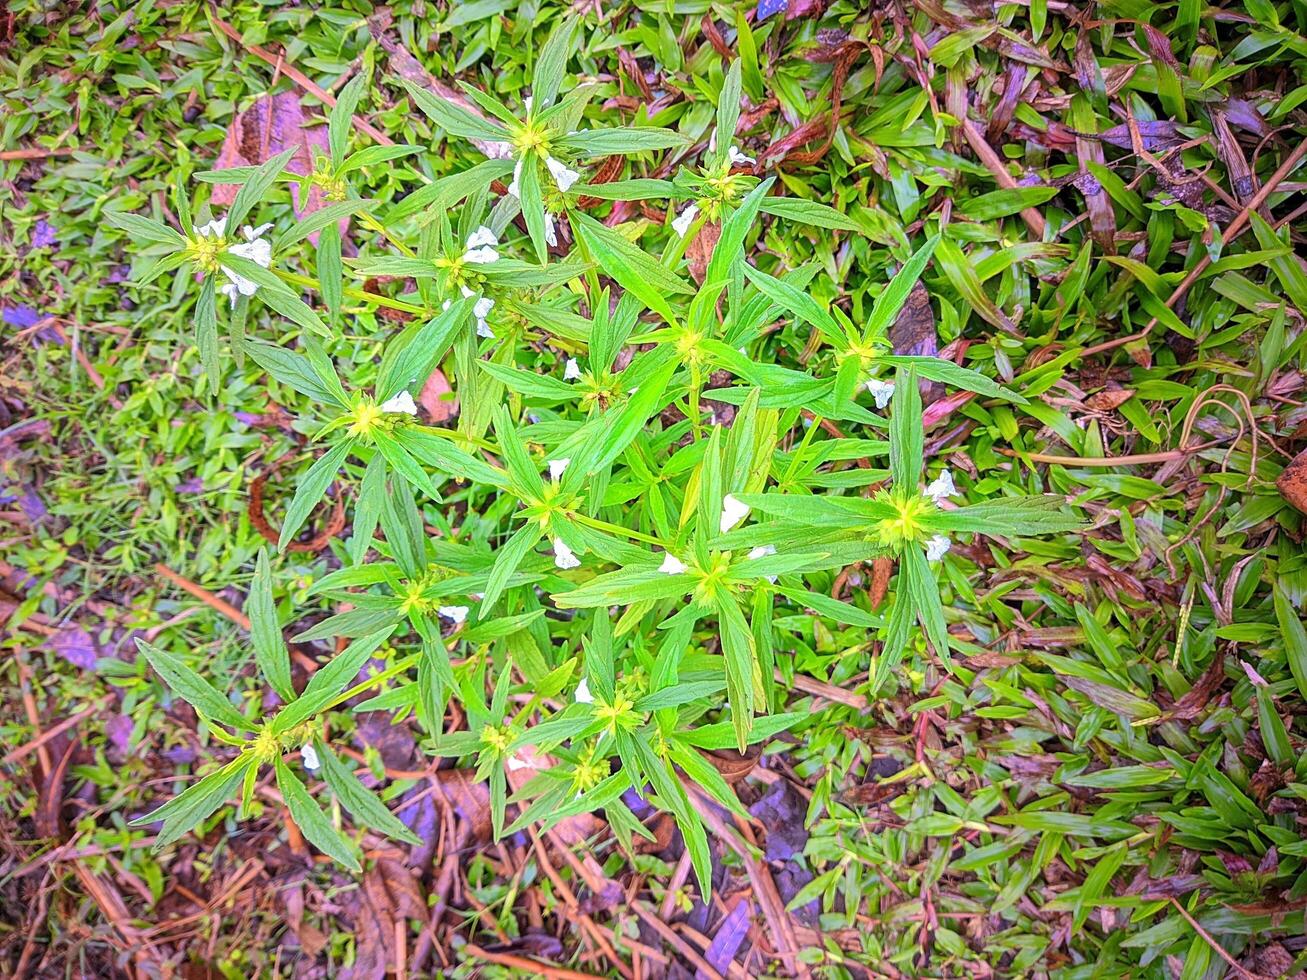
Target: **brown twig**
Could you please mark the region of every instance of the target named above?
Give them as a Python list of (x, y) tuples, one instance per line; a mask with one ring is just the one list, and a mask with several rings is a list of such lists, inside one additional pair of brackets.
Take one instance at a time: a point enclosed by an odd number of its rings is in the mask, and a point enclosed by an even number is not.
[(32, 148), (0, 151), (0, 161), (25, 160), (43, 159), (48, 157), (68, 155), (79, 151), (81, 147), (71, 147), (58, 149), (46, 149)]
[[(964, 137), (982, 163), (994, 175), (996, 182), (1003, 189), (1010, 190), (1018, 188), (1017, 182), (1008, 171), (1001, 158), (969, 118), (964, 118), (962, 122), (962, 132)], [(1035, 208), (1029, 207), (1021, 210), (1020, 215), (1034, 236), (1041, 241), (1044, 237), (1046, 225), (1043, 215)]]
[(247, 631), (251, 628), (250, 620), (245, 614), (210, 591), (170, 569), (162, 563), (156, 563), (155, 570), (175, 585), (208, 605)]
[(1243, 980), (1270, 980), (1272, 979), (1250, 971), (1235, 960), (1173, 896), (1167, 896), (1169, 900), (1197, 933)]

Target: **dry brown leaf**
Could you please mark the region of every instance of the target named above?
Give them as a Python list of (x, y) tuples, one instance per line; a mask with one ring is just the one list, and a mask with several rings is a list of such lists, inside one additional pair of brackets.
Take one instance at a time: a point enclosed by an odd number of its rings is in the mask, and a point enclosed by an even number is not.
[(706, 222), (687, 245), (686, 254), (690, 272), (696, 283), (702, 285), (707, 268), (721, 234), (720, 222)]
[[(288, 169), (297, 174), (306, 175), (312, 172), (315, 152), (325, 155), (328, 151), (326, 126), (307, 124), (297, 93), (289, 91), (257, 99), (252, 106), (233, 119), (214, 167), (218, 169), (260, 165), (285, 150), (296, 146), (296, 152), (288, 164)], [(321, 208), (324, 203), (320, 188), (312, 187), (304, 201), (297, 182), (292, 187), (296, 213), (301, 215)], [(214, 184), (211, 197), (212, 204), (225, 207), (231, 204), (240, 188), (234, 184)]]

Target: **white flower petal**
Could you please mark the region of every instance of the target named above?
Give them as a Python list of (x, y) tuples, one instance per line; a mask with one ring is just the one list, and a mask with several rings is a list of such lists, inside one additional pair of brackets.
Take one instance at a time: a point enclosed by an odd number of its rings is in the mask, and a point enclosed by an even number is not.
[(514, 155), (514, 147), (510, 142), (504, 141), (487, 141), (483, 146), (483, 150), (489, 159), (511, 159)]
[(732, 166), (755, 165), (757, 161), (752, 157), (748, 156), (741, 151), (738, 146), (732, 145), (728, 151), (728, 157)]
[(546, 167), (553, 178), (559, 190), (565, 193), (580, 177), (579, 173), (551, 157), (547, 156), (545, 160)]
[(556, 247), (558, 243), (555, 224), (553, 217), (548, 211), (544, 211), (544, 222), (545, 230), (544, 237), (547, 245)]
[(524, 97), (523, 103), (525, 108), (527, 112), (531, 112), (533, 105), (533, 95), (528, 95)]
[(261, 236), (274, 227), (273, 223), (269, 222), (261, 225), (256, 228), (249, 225), (243, 226), (242, 233), (247, 241), (253, 241)]
[(259, 238), (254, 240), (230, 246), (227, 250), (230, 254), (250, 260), (265, 268), (269, 268), (271, 261), (271, 244), (265, 239)]
[(488, 339), (495, 339), (495, 335), (484, 318), (478, 318), (476, 326), (476, 335), (481, 338)]
[(511, 771), (517, 771), (536, 768), (528, 762), (521, 760), (516, 755), (508, 757), (505, 761), (507, 768)]
[(499, 255), (495, 248), (489, 245), (476, 248), (471, 248), (466, 251), (463, 257), (463, 261), (474, 264), (490, 264), (498, 261)]
[(748, 559), (756, 559), (770, 556), (776, 554), (776, 547), (773, 545), (765, 545), (752, 548), (747, 555)]
[(568, 381), (575, 380), (579, 380), (582, 376), (578, 363), (575, 358), (568, 358), (565, 364), (563, 379)]
[(588, 684), (588, 679), (583, 677), (577, 687), (574, 697), (575, 702), (589, 704), (593, 703), (594, 699), (590, 691)]
[(672, 226), (679, 236), (684, 237), (698, 214), (699, 210), (697, 203), (691, 202), (672, 222)]
[(465, 298), (471, 298), (477, 294), (465, 284), (460, 284), (461, 295)]
[(392, 414), (406, 414), (412, 416), (417, 416), (417, 407), (411, 394), (406, 390), (402, 390), (394, 396), (381, 404), (380, 409), (383, 413)]
[(560, 538), (554, 538), (552, 544), (555, 558), (554, 562), (557, 568), (564, 570), (579, 567), (581, 563), (567, 544)]
[(548, 460), (547, 463), (551, 480), (558, 481), (561, 477), (570, 463), (570, 458), (558, 458), (560, 459)]
[(933, 562), (939, 561), (951, 548), (951, 543), (947, 537), (937, 534), (928, 540), (925, 545), (926, 555), (928, 561)]
[(731, 494), (726, 494), (723, 500), (723, 507), (719, 526), (721, 533), (726, 533), (745, 519), (751, 510), (749, 506), (741, 502)]
[(673, 575), (684, 573), (687, 569), (686, 565), (669, 552), (665, 554), (664, 558), (658, 570), (663, 573)]
[(876, 379), (872, 379), (866, 382), (866, 388), (873, 397), (877, 409), (884, 409), (889, 403), (892, 397), (895, 386), (893, 382), (887, 382)]
[(511, 197), (520, 198), (520, 180), (524, 160), (519, 158), (515, 165), (514, 170), (513, 178), (507, 188), (507, 192)]
[(926, 496), (934, 501), (937, 505), (943, 500), (957, 493), (956, 488), (949, 469), (945, 468), (936, 479), (928, 484), (924, 492)]
[(469, 612), (469, 607), (463, 606), (440, 606), (437, 611), (440, 616), (451, 620), (456, 624), (462, 624), (466, 619)]
[(480, 297), (473, 306), (473, 315), (479, 319), (486, 319), (495, 305), (495, 301), (487, 297)]
[(214, 219), (204, 225), (196, 226), (195, 232), (198, 237), (207, 238), (221, 238), (225, 236), (226, 218), (225, 216), (219, 219)]
[(315, 748), (312, 744), (305, 743), (300, 749), (300, 753), (305, 769), (312, 771), (317, 770), (320, 766), (320, 760)]
[(482, 246), (493, 246), (498, 244), (498, 239), (494, 232), (486, 226), (482, 225), (477, 228), (468, 238), (466, 242), (466, 248), (472, 249)]

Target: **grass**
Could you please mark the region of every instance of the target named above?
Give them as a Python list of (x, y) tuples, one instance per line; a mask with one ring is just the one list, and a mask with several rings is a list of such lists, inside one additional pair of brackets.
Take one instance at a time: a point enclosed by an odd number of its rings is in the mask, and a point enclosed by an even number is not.
[[(1276, 482), (1302, 442), (1304, 273), (1297, 251), (1304, 139), (1301, 4), (1099, 4), (1090, 28), (1056, 4), (886, 11), (797, 1), (762, 21), (750, 5), (533, 8), (505, 3), (304, 8), (105, 5), (84, 19), (19, 4), (1, 56), (0, 303), (6, 322), (0, 389), (5, 697), (0, 708), (0, 958), (6, 976), (198, 970), (228, 976), (413, 969), (453, 976), (630, 975), (668, 961), (755, 976), (1280, 976), (1307, 968), (1302, 712), (1307, 683), (1301, 517)], [(215, 192), (209, 170), (273, 155), (233, 120), (273, 92), (292, 136), (331, 115), (304, 81), (358, 107), (335, 115), (349, 151), (391, 143), (416, 149), (354, 168), (342, 192), (376, 202), (334, 255), (332, 232), (280, 248), (248, 310), (243, 343), (219, 294), (209, 318), (196, 276), (169, 272), (141, 285), (158, 254), (129, 214), (177, 228)], [(569, 197), (545, 165), (519, 179), (524, 221), (502, 192), (512, 166), (485, 165), (486, 128), (429, 79), (491, 95), (520, 119), (526, 91), (593, 89), (581, 118), (549, 137), (583, 180)], [(496, 306), (485, 338), (444, 266), (428, 275), (412, 256), (458, 255), (482, 221), (495, 225), (504, 262), (461, 269)], [(436, 358), (460, 405), (436, 401), (438, 433), (365, 407), (421, 385)], [(170, 824), (141, 819), (233, 759), (256, 775)], [(272, 182), (245, 219), (284, 235), (300, 219), (284, 184)], [(611, 153), (617, 176), (640, 201), (581, 205), (575, 198)], [(937, 511), (916, 493), (948, 467), (963, 509)], [(343, 469), (302, 493), (311, 464), (339, 444)], [(345, 399), (307, 363), (317, 327)], [(548, 251), (536, 201), (556, 214), (561, 246)], [(735, 527), (719, 525), (726, 493), (752, 509)], [(404, 820), (418, 842), (403, 837), (359, 792)], [(728, 169), (729, 134), (757, 166)], [(250, 511), (251, 482), (263, 474), (263, 520)], [(302, 743), (339, 761), (306, 769)], [(880, 408), (865, 379), (897, 383)], [(233, 125), (243, 162), (219, 155)], [(526, 785), (521, 760), (552, 772)], [(928, 563), (935, 532), (952, 547)], [(656, 571), (665, 550), (686, 570)]]

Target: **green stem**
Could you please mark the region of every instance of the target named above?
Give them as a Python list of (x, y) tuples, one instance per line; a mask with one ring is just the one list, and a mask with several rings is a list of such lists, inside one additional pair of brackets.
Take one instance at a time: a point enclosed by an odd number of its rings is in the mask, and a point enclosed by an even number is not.
[[(364, 302), (421, 316), (430, 316), (430, 311), (425, 308), (359, 289), (346, 288), (342, 291), (344, 296)], [(285, 281), (303, 288), (317, 289), (319, 284), (313, 278), (284, 270), (275, 270), (277, 275)]]
[(646, 542), (667, 550), (667, 544), (660, 539), (628, 528), (622, 527), (578, 512), (571, 515), (576, 521), (592, 528)]

